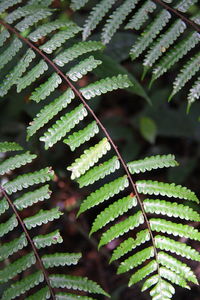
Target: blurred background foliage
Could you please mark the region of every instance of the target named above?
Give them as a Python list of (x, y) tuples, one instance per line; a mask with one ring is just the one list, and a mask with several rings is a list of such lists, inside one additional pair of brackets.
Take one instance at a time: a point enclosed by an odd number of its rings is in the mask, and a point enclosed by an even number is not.
[[(191, 108), (190, 113), (186, 115), (186, 105), (184, 89), (169, 103), (167, 101), (171, 88), (171, 79), (169, 74), (158, 79), (152, 87), (148, 88), (150, 77), (146, 76), (144, 80), (141, 80), (142, 68), (140, 59), (132, 63), (129, 57), (130, 47), (136, 37), (136, 32), (122, 32), (117, 33), (103, 53), (97, 53), (95, 58), (101, 58), (104, 63), (95, 70), (95, 74), (85, 76), (76, 83), (80, 87), (91, 81), (96, 77), (101, 78), (126, 72), (133, 83), (133, 87), (123, 91), (117, 91), (92, 99), (89, 103), (111, 135), (126, 161), (143, 158), (152, 155), (174, 153), (180, 165), (168, 170), (158, 170), (153, 173), (153, 180), (164, 180), (185, 185), (193, 190), (200, 196), (199, 176), (200, 172), (200, 123), (198, 119), (200, 112), (200, 102), (196, 102)], [(84, 252), (84, 258), (77, 273), (89, 275), (90, 273), (111, 292), (112, 300), (123, 299), (127, 300), (135, 298), (139, 300), (148, 299), (146, 294), (141, 295), (138, 288), (130, 289), (126, 288), (126, 277), (116, 276), (114, 272), (115, 265), (108, 267), (106, 260), (109, 249), (102, 250), (102, 256), (98, 255), (95, 239), (88, 241), (87, 232), (90, 219), (88, 215), (82, 216), (76, 225), (75, 220), (75, 215), (78, 202), (84, 198), (84, 193), (90, 192), (89, 187), (80, 193), (77, 185), (71, 183), (69, 174), (63, 166), (67, 166), (73, 157), (77, 157), (79, 153), (71, 153), (67, 146), (61, 143), (55, 146), (52, 150), (44, 151), (43, 147), (36, 136), (26, 143), (26, 127), (32, 119), (44, 104), (44, 102), (39, 104), (29, 101), (29, 88), (19, 95), (14, 87), (9, 95), (0, 100), (0, 141), (8, 140), (17, 142), (39, 155), (39, 162), (40, 166), (52, 165), (57, 174), (55, 185), (54, 200), (66, 211), (65, 218), (62, 229), (64, 233), (68, 251), (73, 250)], [(62, 9), (62, 14), (58, 11), (59, 19), (71, 18), (81, 25), (88, 14), (89, 6), (80, 12), (73, 13), (68, 7), (67, 1), (53, 1), (53, 6)], [(176, 300), (189, 298), (193, 300), (200, 300), (199, 290), (196, 286), (190, 292), (180, 289), (176, 296)], [(193, 267), (200, 279), (200, 268), (196, 263)], [(91, 39), (98, 39), (98, 29)], [(5, 68), (0, 76), (5, 76), (7, 70)], [(16, 61), (12, 61), (9, 66), (14, 65)], [(69, 47), (69, 41), (65, 46)], [(48, 98), (45, 102), (52, 100)], [(195, 248), (200, 248), (198, 244)]]

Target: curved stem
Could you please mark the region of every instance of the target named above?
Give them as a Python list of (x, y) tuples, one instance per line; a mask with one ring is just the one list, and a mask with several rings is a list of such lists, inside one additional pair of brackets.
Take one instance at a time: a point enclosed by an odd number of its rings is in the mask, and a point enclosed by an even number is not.
[(165, 3), (163, 1), (159, 0), (151, 0), (154, 2), (160, 5), (173, 14), (177, 16), (181, 19), (196, 31), (199, 33), (200, 33), (200, 26), (188, 18), (183, 14), (178, 11)]
[(20, 216), (15, 206), (11, 200), (8, 196), (6, 192), (3, 188), (4, 187), (0, 186), (0, 190), (8, 202), (10, 206), (14, 212), (27, 238), (27, 239), (31, 245), (32, 248), (34, 252), (36, 258), (39, 264), (40, 268), (43, 273), (45, 280), (49, 288), (50, 293), (53, 300), (56, 300), (55, 294), (51, 286), (48, 274), (39, 255), (35, 245), (34, 245), (33, 241), (28, 232), (23, 221)]
[(128, 178), (141, 209), (142, 213), (148, 229), (152, 242), (152, 243), (154, 250), (155, 258), (157, 262), (158, 268), (158, 273), (160, 273), (159, 270), (158, 255), (157, 251), (153, 234), (150, 225), (148, 218), (146, 214), (142, 200), (140, 198), (135, 182), (134, 182), (127, 166), (118, 149), (107, 130), (99, 119), (94, 112), (87, 103), (83, 97), (81, 93), (73, 84), (65, 74), (57, 67), (55, 63), (48, 58), (43, 52), (34, 45), (29, 40), (25, 38), (16, 30), (6, 23), (4, 21), (0, 20), (0, 24), (4, 26), (9, 30), (15, 34), (22, 40), (27, 44), (41, 56), (42, 56), (47, 63), (52, 66), (53, 69), (62, 77), (69, 87), (73, 90), (76, 95), (81, 101), (85, 107), (93, 117), (97, 123), (104, 133), (108, 140), (112, 146), (120, 161)]

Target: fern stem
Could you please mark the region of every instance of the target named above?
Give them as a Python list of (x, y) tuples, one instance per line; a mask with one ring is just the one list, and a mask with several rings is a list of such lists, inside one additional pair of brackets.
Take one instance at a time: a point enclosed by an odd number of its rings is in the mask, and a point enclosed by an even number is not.
[(164, 1), (158, 0), (151, 0), (154, 2), (160, 5), (173, 14), (177, 16), (181, 19), (186, 23), (192, 27), (193, 29), (199, 33), (200, 33), (200, 26), (188, 18), (183, 14), (179, 12), (175, 9), (163, 2)]
[(34, 252), (36, 258), (39, 264), (40, 268), (43, 273), (45, 280), (49, 288), (50, 293), (52, 298), (52, 300), (56, 300), (55, 294), (53, 289), (51, 286), (48, 274), (39, 255), (37, 250), (23, 222), (17, 210), (11, 200), (8, 196), (6, 192), (3, 188), (4, 187), (0, 186), (0, 190), (4, 196), (7, 200), (10, 206), (14, 212), (29, 242)]
[(52, 66), (53, 69), (62, 77), (69, 87), (73, 90), (76, 95), (81, 101), (87, 110), (93, 117), (97, 123), (104, 133), (108, 140), (112, 146), (120, 161), (122, 165), (132, 187), (134, 193), (136, 197), (141, 208), (142, 213), (148, 229), (151, 239), (154, 250), (155, 259), (157, 263), (158, 271), (159, 277), (160, 275), (159, 265), (158, 258), (158, 254), (153, 233), (151, 229), (149, 221), (145, 211), (143, 203), (141, 199), (140, 198), (135, 182), (134, 182), (127, 166), (118, 149), (107, 130), (101, 122), (94, 112), (87, 103), (83, 97), (81, 93), (73, 84), (65, 74), (56, 66), (54, 62), (53, 62), (39, 49), (34, 45), (29, 40), (24, 37), (16, 30), (6, 23), (4, 21), (0, 20), (0, 24), (7, 28), (7, 29), (15, 34), (41, 56), (42, 56), (47, 63)]

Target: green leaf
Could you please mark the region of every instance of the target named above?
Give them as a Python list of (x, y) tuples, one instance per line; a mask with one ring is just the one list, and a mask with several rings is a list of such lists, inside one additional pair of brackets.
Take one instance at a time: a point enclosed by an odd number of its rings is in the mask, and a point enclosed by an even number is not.
[(132, 85), (132, 84), (127, 75), (123, 75), (119, 74), (118, 76), (108, 77), (95, 82), (90, 84), (87, 86), (80, 89), (80, 92), (83, 94), (84, 98), (88, 100), (98, 95), (99, 97), (99, 95), (107, 93), (108, 91), (112, 91), (118, 89), (122, 89), (127, 88)]
[(54, 275), (50, 275), (50, 282), (53, 288), (66, 288), (76, 290), (84, 291), (97, 294), (101, 294), (107, 296), (109, 296), (97, 283), (87, 279), (87, 278), (76, 276), (65, 275), (59, 274), (52, 274)]
[(120, 258), (129, 252), (147, 241), (151, 240), (150, 239), (150, 235), (148, 229), (147, 229), (139, 231), (136, 235), (136, 238), (134, 239), (131, 237), (127, 239), (121, 243), (119, 245), (113, 252), (110, 262), (111, 262)]
[(144, 249), (140, 251), (139, 251), (135, 254), (131, 256), (127, 259), (120, 263), (120, 264), (117, 270), (117, 274), (121, 274), (130, 270), (140, 265), (147, 260), (152, 257), (154, 257), (154, 249), (153, 247), (149, 247)]
[(141, 117), (139, 125), (140, 125), (140, 129), (141, 135), (142, 135), (144, 139), (153, 144), (155, 141), (157, 134), (157, 128), (156, 124), (153, 120), (153, 119), (146, 117)]
[(0, 34), (0, 47), (2, 47), (7, 39), (10, 37), (10, 33), (5, 29), (3, 29)]
[(56, 296), (56, 300), (94, 300), (96, 299), (87, 296), (75, 295), (76, 294), (62, 293), (57, 293)]
[(175, 292), (175, 290), (172, 285), (168, 282), (162, 279), (159, 279), (158, 282), (155, 287), (151, 290), (150, 294), (153, 298), (153, 300), (155, 299), (162, 300), (170, 300)]
[(0, 226), (0, 237), (2, 237), (7, 234), (7, 233), (11, 231), (16, 227), (18, 226), (18, 221), (15, 215), (12, 215), (5, 223), (1, 223)]
[(24, 233), (20, 236), (21, 237), (16, 238), (10, 242), (4, 243), (4, 244), (0, 246), (0, 261), (7, 259), (8, 257), (14, 253), (18, 252), (18, 250), (20, 250), (27, 246), (28, 243), (26, 237)]
[(83, 154), (72, 163), (71, 166), (67, 167), (67, 171), (68, 170), (72, 172), (71, 177), (71, 179), (74, 179), (79, 177), (85, 173), (88, 170), (96, 163), (98, 162), (100, 158), (108, 152), (111, 148), (111, 146), (107, 138), (103, 138), (101, 141), (88, 149), (84, 150)]
[(39, 235), (34, 237), (33, 240), (33, 241), (35, 245), (38, 249), (44, 248), (48, 246), (50, 246), (54, 244), (61, 243), (63, 242), (62, 236), (61, 236), (59, 231), (57, 230), (56, 230), (52, 232), (44, 235)]
[(114, 239), (133, 229), (137, 227), (144, 222), (144, 218), (142, 213), (143, 212), (139, 211), (137, 213), (132, 216), (129, 217), (123, 221), (114, 225), (107, 230), (107, 231), (103, 233), (99, 243), (98, 249), (99, 248), (104, 245), (105, 245), (110, 242)]
[(1, 201), (0, 199), (0, 215), (4, 214), (5, 211), (9, 209), (9, 205), (6, 199), (4, 197)]
[(138, 160), (131, 162), (130, 161), (127, 165), (131, 174), (133, 174), (143, 172), (150, 171), (154, 169), (166, 167), (171, 167), (178, 166), (178, 164), (175, 159), (175, 156), (171, 154), (167, 154), (169, 155), (159, 155), (147, 157), (143, 158), (145, 159)]
[(82, 144), (83, 144), (87, 141), (88, 141), (93, 137), (99, 132), (99, 128), (95, 121), (93, 121), (93, 122), (86, 126), (85, 128), (75, 132), (67, 137), (67, 139), (63, 140), (64, 143), (70, 146), (71, 150), (72, 151), (73, 151)]
[(65, 266), (65, 265), (69, 266), (72, 265), (76, 265), (80, 259), (82, 255), (80, 254), (82, 253), (55, 253), (53, 254), (49, 254), (45, 255), (42, 257), (42, 261), (46, 269), (47, 268), (61, 266)]
[(195, 193), (185, 187), (183, 187), (180, 185), (176, 185), (173, 183), (170, 184), (161, 182), (148, 180), (149, 181), (141, 180), (136, 182), (136, 185), (139, 193), (154, 195), (160, 195), (165, 196), (178, 198), (193, 201), (199, 204), (199, 201)]
[(114, 220), (121, 215), (122, 215), (130, 209), (136, 206), (137, 204), (137, 198), (130, 195), (129, 196), (122, 198), (110, 205), (106, 208), (99, 214), (98, 215), (94, 221), (90, 232), (90, 235), (103, 227), (110, 222)]
[(38, 291), (32, 295), (28, 297), (26, 297), (26, 300), (34, 300), (36, 299), (41, 300), (45, 300), (50, 298), (50, 292), (48, 287), (47, 286), (43, 288)]
[(143, 267), (141, 268), (132, 275), (129, 281), (128, 287), (129, 285), (129, 287), (140, 281), (150, 274), (157, 270), (157, 264), (155, 260), (152, 261)]
[(3, 162), (0, 165), (0, 175), (3, 175), (10, 172), (11, 171), (17, 169), (15, 168), (20, 168), (20, 167), (32, 162), (37, 156), (33, 154), (29, 154), (31, 153), (28, 151), (22, 154), (17, 155), (13, 157), (11, 157), (7, 159)]
[(12, 263), (8, 264), (4, 269), (0, 270), (0, 282), (1, 284), (7, 282), (8, 280), (13, 278), (18, 274), (29, 268), (32, 265), (36, 263), (36, 259), (33, 253), (26, 254), (28, 255), (23, 256)]
[(171, 281), (171, 282), (176, 284), (182, 287), (190, 289), (183, 277), (179, 275), (164, 267), (160, 267), (160, 275), (169, 281)]
[(89, 0), (71, 0), (71, 6), (70, 4), (71, 8), (71, 9), (76, 10), (77, 10), (84, 6)]
[(54, 176), (54, 171), (49, 167), (34, 172), (23, 174), (25, 175), (20, 175), (15, 179), (4, 184), (3, 187), (5, 190), (9, 195), (18, 191), (22, 190), (22, 189), (30, 187), (30, 186), (52, 180)]
[(14, 38), (13, 40), (3, 53), (0, 56), (0, 70), (4, 68), (3, 67), (11, 61), (13, 57), (17, 56), (16, 55), (22, 47), (23, 44), (22, 43), (18, 38)]
[(63, 93), (60, 97), (57, 98), (49, 104), (44, 106), (36, 116), (30, 124), (27, 129), (27, 139), (28, 139), (33, 135), (41, 128), (47, 123), (63, 109), (67, 107), (70, 102), (71, 104), (71, 100), (75, 98), (74, 92), (70, 89), (67, 90), (67, 91)]
[(47, 149), (51, 147), (56, 143), (63, 137), (73, 128), (88, 115), (87, 111), (83, 105), (84, 104), (81, 104), (73, 110), (68, 113), (67, 113), (58, 120), (56, 121), (54, 125), (47, 130), (41, 138), (40, 136), (40, 141), (43, 141), (45, 144), (45, 149)]
[(199, 222), (200, 220), (200, 215), (195, 211), (191, 208), (182, 204), (175, 203), (171, 203), (163, 200), (155, 199), (157, 200), (151, 199), (145, 199), (143, 202), (146, 213), (152, 213), (166, 215), (169, 217), (181, 218), (182, 219)]
[(36, 101), (37, 103), (49, 96), (61, 83), (62, 81), (61, 77), (56, 73), (53, 73), (47, 80), (46, 82), (42, 84), (33, 91), (30, 97), (30, 99)]
[(198, 281), (194, 273), (189, 266), (188, 266), (177, 259), (168, 254), (164, 252), (159, 252), (158, 255), (158, 262), (163, 266), (179, 274), (184, 278), (189, 281), (194, 282), (192, 283), (198, 284)]
[(27, 276), (21, 280), (13, 284), (3, 293), (2, 300), (9, 300), (14, 299), (14, 298), (19, 296), (35, 286), (42, 282), (43, 282), (44, 278), (43, 273), (42, 275), (41, 271), (39, 271)]
[(53, 221), (54, 219), (58, 219), (63, 214), (60, 210), (59, 212), (59, 208), (56, 207), (49, 210), (44, 210), (42, 209), (37, 213), (35, 215), (24, 219), (24, 222), (27, 228), (27, 229), (31, 230), (30, 229), (40, 225), (48, 223), (49, 221)]
[(8, 1), (4, 1), (0, 3), (0, 14), (4, 13), (7, 9), (17, 4), (22, 2), (22, 0), (10, 0)]
[(151, 220), (150, 218), (150, 225), (152, 230), (154, 231), (171, 234), (175, 236), (178, 236), (187, 238), (200, 241), (200, 232), (198, 232), (198, 230), (188, 225), (185, 225), (179, 224), (169, 221), (162, 219), (156, 219), (152, 218)]
[(40, 188), (30, 192), (26, 193), (20, 197), (16, 200), (15, 199), (14, 204), (18, 210), (23, 210), (23, 209), (33, 205), (34, 204), (40, 201), (44, 201), (45, 199), (49, 199), (51, 194), (51, 192), (49, 189), (49, 185), (45, 185)]
[(155, 237), (155, 241), (156, 247), (162, 250), (169, 251), (178, 255), (182, 255), (180, 256), (185, 257), (188, 259), (194, 260), (200, 262), (200, 254), (194, 249), (190, 246), (184, 243), (179, 242), (164, 236), (156, 235)]
[(0, 142), (0, 152), (2, 153), (10, 151), (16, 151), (23, 150), (23, 148), (18, 144), (14, 142)]
[(89, 195), (82, 203), (79, 210), (78, 215), (78, 216), (85, 211), (107, 200), (125, 189), (129, 184), (128, 180), (126, 176), (122, 176), (104, 185), (94, 192)]

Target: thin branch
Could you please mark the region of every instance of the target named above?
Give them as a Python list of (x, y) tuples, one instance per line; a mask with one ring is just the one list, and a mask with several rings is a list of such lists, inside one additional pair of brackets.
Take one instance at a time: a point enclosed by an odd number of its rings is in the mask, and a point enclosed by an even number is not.
[(4, 196), (7, 200), (10, 206), (14, 212), (29, 242), (30, 243), (33, 250), (36, 258), (39, 264), (40, 268), (43, 273), (44, 277), (49, 288), (50, 293), (53, 300), (56, 300), (55, 294), (51, 286), (47, 271), (46, 270), (41, 259), (35, 246), (32, 239), (29, 234), (25, 226), (25, 225), (13, 203), (2, 186), (0, 186), (0, 190)]
[(160, 5), (173, 14), (177, 16), (181, 19), (196, 31), (199, 33), (200, 33), (200, 26), (193, 21), (188, 18), (183, 14), (178, 11), (165, 3), (163, 1), (159, 0), (154, 0), (152, 1)]
[(47, 63), (52, 66), (55, 71), (62, 77), (67, 84), (74, 92), (81, 101), (85, 107), (93, 117), (97, 123), (104, 133), (117, 155), (122, 165), (131, 185), (135, 195), (141, 208), (144, 219), (147, 225), (148, 230), (152, 241), (152, 243), (154, 250), (155, 257), (158, 267), (158, 273), (160, 274), (159, 270), (158, 255), (158, 254), (153, 234), (150, 225), (148, 218), (146, 214), (142, 200), (140, 198), (135, 182), (134, 182), (127, 166), (118, 149), (107, 130), (101, 122), (94, 112), (87, 103), (83, 97), (80, 91), (76, 88), (65, 74), (57, 67), (55, 63), (48, 58), (43, 52), (34, 45), (29, 40), (24, 37), (16, 30), (6, 23), (4, 21), (0, 20), (0, 24), (1, 24), (16, 35), (27, 44), (41, 56), (42, 56)]

